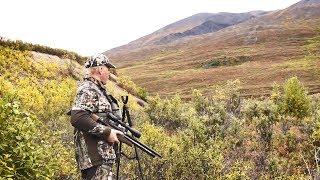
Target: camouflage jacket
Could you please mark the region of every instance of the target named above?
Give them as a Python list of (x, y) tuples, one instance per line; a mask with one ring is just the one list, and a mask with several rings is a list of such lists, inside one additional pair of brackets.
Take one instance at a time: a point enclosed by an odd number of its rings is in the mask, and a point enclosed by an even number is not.
[(110, 128), (99, 123), (95, 122), (91, 116), (91, 113), (99, 113), (108, 111), (112, 111), (111, 105), (114, 103), (110, 103), (108, 99), (106, 90), (104, 86), (98, 81), (93, 78), (85, 78), (83, 82), (79, 85), (76, 96), (74, 104), (71, 111), (71, 124), (75, 127), (74, 136), (76, 159), (79, 169), (83, 170), (97, 165), (106, 164), (111, 167), (115, 160), (115, 152), (112, 145), (109, 145), (106, 141), (106, 139), (110, 133)]

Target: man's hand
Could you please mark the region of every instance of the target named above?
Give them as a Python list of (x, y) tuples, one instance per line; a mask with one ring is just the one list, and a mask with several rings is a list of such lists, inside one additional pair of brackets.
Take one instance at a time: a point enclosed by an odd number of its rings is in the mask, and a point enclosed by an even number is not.
[(111, 131), (108, 137), (107, 138), (107, 142), (112, 143), (119, 143), (119, 139), (118, 141), (117, 135), (123, 135), (123, 132), (113, 129), (111, 129)]

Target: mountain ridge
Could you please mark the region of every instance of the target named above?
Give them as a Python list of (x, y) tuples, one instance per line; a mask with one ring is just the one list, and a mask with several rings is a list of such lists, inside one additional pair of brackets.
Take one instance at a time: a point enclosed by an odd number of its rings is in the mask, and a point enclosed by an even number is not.
[[(262, 11), (258, 10), (256, 11), (252, 11), (244, 13), (230, 13), (226, 12), (214, 13), (198, 13), (170, 24), (154, 32), (142, 37), (132, 41), (127, 44), (111, 49), (105, 52), (106, 54), (111, 53), (116, 53), (120, 51), (135, 50), (133, 49), (142, 48), (151, 45), (162, 45), (161, 39), (165, 38), (165, 37), (169, 38), (173, 34), (178, 33), (176, 34), (182, 33), (193, 30), (190, 30), (199, 26), (207, 21), (213, 21), (219, 24), (223, 24), (220, 19), (222, 17), (227, 18), (231, 18), (230, 22), (237, 17), (229, 17), (239, 15), (240, 17), (247, 16), (259, 16), (263, 14), (267, 13), (267, 11)], [(229, 23), (229, 25), (231, 24), (233, 23)]]
[(173, 33), (166, 36), (162, 38), (154, 43), (156, 45), (166, 44), (177, 39), (182, 38), (188, 36), (193, 36), (198, 35), (205, 34), (217, 31), (226, 27), (234, 25), (259, 16), (266, 13), (266, 12), (262, 11), (262, 12), (255, 11), (254, 13), (249, 12), (247, 13), (229, 13), (223, 12), (215, 14), (213, 14), (209, 17), (202, 23), (199, 25), (187, 30), (183, 32)]

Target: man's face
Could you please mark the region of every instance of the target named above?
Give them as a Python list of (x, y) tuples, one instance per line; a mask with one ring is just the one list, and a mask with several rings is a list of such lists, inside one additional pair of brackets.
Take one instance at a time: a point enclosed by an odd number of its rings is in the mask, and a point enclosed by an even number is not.
[(105, 66), (101, 66), (100, 73), (100, 79), (103, 84), (106, 84), (109, 78), (110, 73), (109, 68)]

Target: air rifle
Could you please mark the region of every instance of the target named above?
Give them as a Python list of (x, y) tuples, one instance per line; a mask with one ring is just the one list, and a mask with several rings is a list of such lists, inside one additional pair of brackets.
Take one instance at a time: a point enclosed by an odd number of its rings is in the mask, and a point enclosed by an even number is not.
[[(95, 118), (98, 123), (104, 124), (103, 125), (112, 127), (112, 128), (123, 132), (123, 135), (117, 135), (118, 139), (122, 142), (130, 146), (132, 146), (133, 145), (149, 155), (154, 158), (155, 156), (162, 158), (162, 156), (158, 153), (146, 145), (140, 142), (135, 138), (141, 138), (141, 133), (138, 131), (129, 126), (125, 123), (121, 121), (121, 119), (109, 112), (106, 113), (99, 113), (93, 114), (94, 120)], [(130, 131), (131, 135), (128, 133)]]

